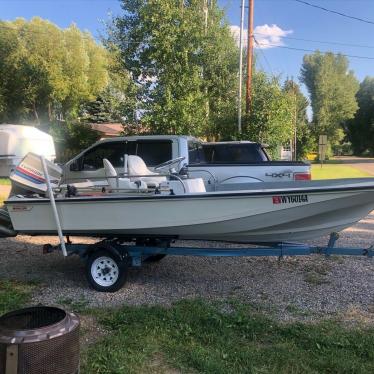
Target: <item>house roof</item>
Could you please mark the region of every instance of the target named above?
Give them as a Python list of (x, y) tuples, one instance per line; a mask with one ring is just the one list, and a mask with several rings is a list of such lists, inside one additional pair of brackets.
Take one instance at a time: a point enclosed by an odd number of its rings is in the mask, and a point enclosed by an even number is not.
[(103, 134), (103, 136), (112, 137), (121, 135), (123, 133), (124, 129), (123, 125), (120, 123), (93, 123), (95, 124), (90, 124), (91, 128)]

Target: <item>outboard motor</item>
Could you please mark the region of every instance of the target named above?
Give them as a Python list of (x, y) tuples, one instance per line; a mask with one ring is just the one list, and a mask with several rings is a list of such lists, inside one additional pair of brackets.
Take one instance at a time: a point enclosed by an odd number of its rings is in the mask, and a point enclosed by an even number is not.
[[(21, 194), (26, 195), (32, 193), (46, 194), (47, 186), (40, 156), (30, 152), (23, 159), (10, 175), (10, 178), (12, 182), (12, 195), (17, 194)], [(52, 187), (53, 188), (59, 187), (62, 175), (62, 169), (57, 165), (47, 160), (45, 160)]]

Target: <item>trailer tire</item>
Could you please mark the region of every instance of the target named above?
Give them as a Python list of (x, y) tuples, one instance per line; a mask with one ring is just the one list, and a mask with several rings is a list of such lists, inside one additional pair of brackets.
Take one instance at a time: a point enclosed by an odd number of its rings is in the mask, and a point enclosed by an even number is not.
[(127, 259), (122, 259), (120, 255), (104, 249), (99, 249), (99, 250), (92, 252), (88, 257), (85, 270), (87, 279), (92, 288), (100, 292), (116, 292), (125, 284), (128, 272), (128, 265), (129, 263)]

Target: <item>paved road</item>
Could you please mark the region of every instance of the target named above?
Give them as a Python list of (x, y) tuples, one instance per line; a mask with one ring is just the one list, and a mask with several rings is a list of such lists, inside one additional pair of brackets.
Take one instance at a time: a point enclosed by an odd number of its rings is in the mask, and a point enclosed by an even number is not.
[(373, 175), (374, 177), (374, 158), (368, 158), (349, 156), (341, 156), (333, 158), (342, 163), (353, 167)]

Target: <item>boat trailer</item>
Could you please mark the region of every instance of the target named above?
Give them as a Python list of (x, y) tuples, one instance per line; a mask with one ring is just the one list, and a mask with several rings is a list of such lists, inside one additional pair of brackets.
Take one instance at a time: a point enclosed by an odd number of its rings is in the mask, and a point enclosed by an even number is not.
[[(156, 262), (168, 255), (179, 256), (235, 257), (268, 256), (274, 256), (280, 259), (286, 256), (306, 256), (316, 254), (328, 256), (334, 255), (353, 256), (366, 256), (370, 258), (374, 257), (374, 247), (365, 248), (351, 247), (336, 247), (335, 244), (339, 237), (338, 233), (332, 233), (327, 246), (315, 246), (293, 243), (269, 243), (265, 246), (261, 245), (231, 248), (217, 246), (205, 248), (197, 247), (171, 247), (172, 240), (160, 239), (141, 239), (135, 243), (119, 238), (106, 239), (93, 244), (72, 243), (69, 237), (65, 244), (65, 249), (68, 256), (78, 255), (86, 262), (86, 277), (91, 286), (97, 291), (114, 292), (118, 290), (125, 284), (129, 267), (141, 267), (144, 262)], [(49, 253), (56, 250), (64, 252), (61, 244), (54, 246), (48, 244), (43, 247), (43, 253)]]
[[(44, 157), (40, 157), (47, 186), (47, 192), (50, 200), (60, 244), (56, 246), (44, 245), (43, 253), (49, 253), (56, 249), (62, 251), (64, 257), (76, 254), (86, 260), (86, 277), (91, 286), (98, 291), (109, 292), (114, 292), (120, 289), (125, 283), (129, 266), (140, 267), (143, 261), (153, 262), (158, 261), (167, 255), (182, 256), (234, 257), (255, 256), (276, 256), (280, 258), (287, 256), (302, 256), (316, 254), (321, 254), (326, 256), (335, 255), (348, 255), (374, 257), (374, 247), (365, 248), (335, 247), (336, 242), (340, 236), (336, 233), (331, 233), (327, 246), (312, 246), (294, 243), (274, 243), (262, 244), (252, 247), (225, 248), (221, 247), (213, 248), (172, 247), (173, 238), (108, 238), (94, 244), (73, 244), (68, 237), (65, 243), (58, 212), (56, 206), (52, 187)], [(128, 239), (135, 239), (135, 244)]]

